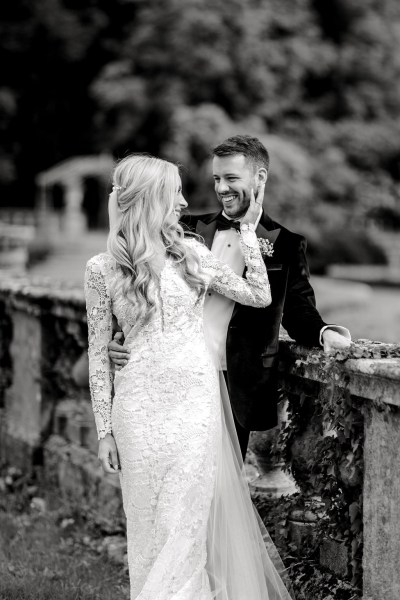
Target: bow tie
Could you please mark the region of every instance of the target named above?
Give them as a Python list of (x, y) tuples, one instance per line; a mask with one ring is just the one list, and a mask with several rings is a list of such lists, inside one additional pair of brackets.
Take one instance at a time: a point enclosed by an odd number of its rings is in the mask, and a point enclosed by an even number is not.
[(226, 230), (227, 230), (231, 228), (237, 229), (235, 230), (240, 231), (240, 222), (238, 221), (228, 219), (221, 214), (217, 217), (216, 221), (217, 225), (217, 230), (221, 230), (219, 231)]

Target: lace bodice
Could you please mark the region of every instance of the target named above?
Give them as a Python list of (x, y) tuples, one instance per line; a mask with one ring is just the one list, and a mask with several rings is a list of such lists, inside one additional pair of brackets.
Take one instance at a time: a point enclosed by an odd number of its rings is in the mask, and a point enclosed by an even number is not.
[[(200, 298), (198, 293), (186, 283), (172, 258), (168, 258), (160, 276), (159, 293), (159, 302), (154, 315), (148, 324), (140, 328), (135, 328), (135, 335), (129, 337), (135, 322), (135, 307), (122, 294), (120, 285), (122, 274), (111, 256), (103, 252), (88, 261), (85, 276), (85, 291), (87, 311), (89, 350), (89, 376), (91, 396), (99, 439), (112, 432), (111, 417), (113, 374), (108, 354), (108, 344), (112, 338), (112, 317), (115, 316), (125, 336), (125, 343), (132, 347), (139, 348), (141, 352), (162, 351), (167, 353), (173, 347), (177, 347), (181, 340), (190, 340), (195, 335), (202, 335), (202, 316), (204, 296)], [(250, 226), (241, 226), (240, 241), (247, 270), (245, 279), (235, 274), (229, 266), (220, 262), (203, 244), (191, 238), (187, 238), (186, 242), (196, 249), (200, 256), (202, 272), (207, 287), (242, 304), (258, 307), (268, 306), (271, 302), (270, 288), (267, 274), (254, 229)]]

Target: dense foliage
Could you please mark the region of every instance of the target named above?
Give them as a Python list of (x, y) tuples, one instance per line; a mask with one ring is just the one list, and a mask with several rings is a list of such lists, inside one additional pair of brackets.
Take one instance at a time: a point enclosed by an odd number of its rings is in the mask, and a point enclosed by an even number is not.
[(20, 0), (1, 5), (0, 58), (4, 70), (0, 92), (0, 171), (1, 205), (33, 204), (35, 174), (68, 156), (111, 150), (118, 157), (130, 151), (147, 151), (181, 161), (187, 168), (186, 194), (200, 207), (213, 204), (207, 160), (210, 147), (230, 133), (246, 131), (263, 137), (272, 154), (271, 176), (267, 191), (271, 214), (297, 225), (308, 220), (311, 237), (322, 227), (340, 231), (344, 222), (360, 225), (367, 213), (379, 207), (398, 218), (400, 207), (400, 4), (395, 0), (231, 0), (220, 2), (204, 0)]

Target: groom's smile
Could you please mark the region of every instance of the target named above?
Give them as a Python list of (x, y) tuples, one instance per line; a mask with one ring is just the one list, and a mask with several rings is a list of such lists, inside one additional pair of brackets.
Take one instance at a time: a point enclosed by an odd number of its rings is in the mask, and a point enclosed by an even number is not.
[(213, 171), (215, 191), (224, 211), (226, 215), (232, 218), (238, 218), (245, 214), (250, 202), (250, 193), (251, 187), (255, 187), (255, 180), (254, 173), (243, 155), (237, 154), (238, 155), (219, 156), (215, 156), (213, 160)]
[(230, 208), (237, 200), (239, 196), (234, 194), (230, 194), (228, 195), (219, 195), (219, 199), (221, 202), (224, 208), (229, 210), (229, 206)]

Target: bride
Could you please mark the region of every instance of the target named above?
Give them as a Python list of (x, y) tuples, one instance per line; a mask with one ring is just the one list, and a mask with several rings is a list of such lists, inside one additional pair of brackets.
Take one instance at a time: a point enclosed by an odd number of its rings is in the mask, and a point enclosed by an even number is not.
[[(89, 337), (89, 367), (91, 395), (99, 440), (99, 456), (106, 472), (119, 473), (127, 523), (128, 557), (132, 600), (291, 600), (279, 573), (283, 568), (274, 546), (252, 505), (248, 488), (242, 473), (242, 461), (226, 389), (216, 361), (207, 347), (207, 335), (203, 322), (203, 301), (208, 288), (241, 303), (257, 307), (267, 307), (271, 301), (269, 281), (254, 229), (260, 208), (260, 199), (253, 194), (238, 234), (247, 269), (245, 280), (216, 259), (198, 239), (186, 236), (178, 222), (181, 210), (188, 205), (183, 196), (178, 168), (170, 162), (145, 155), (130, 155), (118, 163), (113, 176), (114, 187), (109, 199), (110, 229), (107, 252), (88, 260), (85, 277), (85, 289)], [(112, 337), (113, 314), (122, 329), (131, 354), (128, 364), (113, 375), (110, 365), (107, 346)]]

